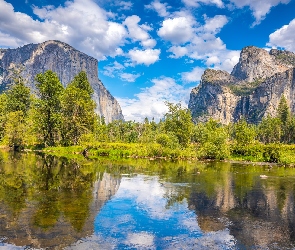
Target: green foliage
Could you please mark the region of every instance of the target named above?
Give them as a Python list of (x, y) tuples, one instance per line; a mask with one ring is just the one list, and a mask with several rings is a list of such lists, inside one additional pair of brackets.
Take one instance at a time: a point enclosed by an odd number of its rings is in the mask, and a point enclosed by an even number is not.
[(231, 137), (235, 142), (237, 144), (241, 146), (245, 146), (245, 145), (253, 143), (256, 137), (256, 130), (255, 126), (247, 123), (245, 119), (242, 119), (237, 122), (231, 125)]
[(41, 134), (42, 140), (45, 146), (53, 146), (59, 138), (59, 131), (61, 124), (61, 96), (64, 90), (64, 89), (56, 74), (51, 71), (46, 71), (45, 74), (41, 73), (36, 76), (36, 80), (37, 82), (36, 86), (39, 92), (40, 98), (36, 107), (36, 126), (39, 130)]
[(168, 113), (165, 114), (164, 127), (165, 131), (168, 132), (173, 133), (178, 139), (180, 145), (184, 147), (188, 146), (190, 142), (193, 130), (193, 126), (191, 114), (189, 110), (187, 109), (182, 108), (182, 107), (180, 103), (176, 104), (171, 104), (173, 103), (165, 102), (168, 107)]
[(281, 156), (280, 145), (278, 144), (270, 144), (265, 146), (264, 145), (264, 150), (263, 155), (264, 161), (268, 162), (277, 163), (281, 162)]
[[(58, 149), (58, 154), (71, 154), (71, 145), (79, 145), (79, 151), (73, 153), (77, 156), (84, 158), (80, 153), (87, 147), (90, 157), (108, 156), (116, 158), (123, 157), (162, 157), (168, 159), (198, 158), (221, 159), (229, 158), (243, 160), (291, 163), (295, 161), (295, 157), (291, 147), (279, 143), (295, 143), (295, 118), (291, 113), (285, 97), (281, 97), (277, 112), (277, 117), (273, 118), (269, 116), (263, 119), (259, 126), (247, 124), (246, 120), (242, 119), (236, 123), (225, 126), (212, 119), (204, 123), (193, 124), (191, 115), (189, 110), (182, 107), (180, 103), (174, 104), (167, 102), (168, 111), (160, 122), (156, 123), (153, 118), (150, 122), (146, 117), (142, 123), (133, 121), (116, 121), (106, 124), (103, 117), (98, 117), (95, 113), (95, 104), (92, 99), (93, 89), (89, 83), (85, 72), (80, 72), (64, 90), (56, 74), (50, 71), (36, 75), (38, 97), (33, 96), (20, 75), (13, 74), (14, 83), (8, 91), (0, 95), (0, 138), (2, 143), (6, 145), (21, 147), (29, 145), (33, 148), (58, 145), (69, 146), (70, 150)], [(237, 86), (244, 93), (251, 91), (259, 85), (263, 79)]]
[(62, 116), (61, 127), (62, 145), (77, 145), (81, 137), (85, 134), (92, 133), (94, 130), (96, 120), (97, 122), (95, 111), (95, 104), (91, 97), (93, 90), (89, 83), (85, 72), (80, 72), (74, 79), (67, 87), (61, 97), (61, 110)]
[(282, 133), (282, 129), (281, 126), (282, 124), (280, 119), (278, 118), (273, 118), (269, 116), (265, 117), (267, 118), (263, 118), (261, 122), (258, 126), (258, 139), (262, 142), (267, 144), (272, 143), (276, 143), (280, 142)]
[(4, 92), (3, 94), (0, 94), (0, 139), (2, 139), (5, 133), (4, 134), (6, 120), (7, 108), (7, 96)]
[(24, 81), (21, 79), (20, 81), (15, 83), (7, 92), (7, 112), (11, 112), (22, 111), (25, 116), (26, 114), (30, 108), (31, 98), (30, 90), (27, 86), (26, 88)]
[(287, 103), (287, 101), (284, 95), (282, 95), (278, 106), (277, 113), (277, 117), (279, 118), (283, 125), (286, 125), (287, 123), (290, 119), (291, 115), (290, 116), (290, 111), (289, 107)]
[(4, 133), (5, 135), (3, 139), (4, 143), (10, 146), (15, 148), (19, 148), (24, 146), (24, 141), (26, 133), (27, 127), (24, 114), (22, 111), (16, 111), (14, 112), (10, 112), (7, 118), (5, 126)]
[(222, 126), (212, 119), (211, 119), (206, 123), (198, 123), (195, 128), (194, 135), (195, 141), (199, 143), (199, 147), (198, 152), (199, 156), (203, 158), (216, 159), (226, 159), (229, 155), (229, 146), (227, 141), (228, 139), (228, 135), (226, 129)]
[(161, 133), (156, 135), (156, 142), (160, 144), (161, 146), (166, 147), (171, 149), (175, 149), (179, 147), (178, 138), (173, 134), (169, 133), (167, 134)]

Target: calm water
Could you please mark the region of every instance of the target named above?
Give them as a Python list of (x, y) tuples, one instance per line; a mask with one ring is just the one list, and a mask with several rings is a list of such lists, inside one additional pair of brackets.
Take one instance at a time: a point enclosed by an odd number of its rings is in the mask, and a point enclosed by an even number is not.
[(0, 248), (11, 249), (38, 248), (57, 249), (233, 249), (295, 249), (295, 170), (290, 168), (234, 164), (226, 163), (176, 162), (137, 160), (112, 161), (107, 159), (96, 161), (58, 159), (50, 156), (45, 157), (32, 154), (10, 154), (2, 152), (0, 156)]

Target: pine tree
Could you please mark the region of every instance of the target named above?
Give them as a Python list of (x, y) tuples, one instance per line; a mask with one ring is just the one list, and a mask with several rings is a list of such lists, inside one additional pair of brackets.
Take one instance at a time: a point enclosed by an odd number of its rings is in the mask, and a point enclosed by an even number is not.
[(60, 127), (61, 123), (61, 96), (64, 90), (64, 88), (58, 78), (57, 74), (49, 70), (44, 73), (40, 73), (35, 78), (37, 82), (36, 86), (39, 92), (39, 96), (40, 98), (36, 106), (36, 126), (39, 130), (41, 134), (42, 140), (45, 146), (54, 146), (59, 138)]
[(61, 105), (62, 107), (62, 140), (64, 145), (77, 145), (82, 135), (94, 132), (94, 128), (97, 121), (97, 118), (95, 112), (95, 103), (92, 99), (93, 90), (89, 82), (88, 82), (86, 73), (82, 71), (77, 75), (74, 79), (67, 87), (62, 97)]

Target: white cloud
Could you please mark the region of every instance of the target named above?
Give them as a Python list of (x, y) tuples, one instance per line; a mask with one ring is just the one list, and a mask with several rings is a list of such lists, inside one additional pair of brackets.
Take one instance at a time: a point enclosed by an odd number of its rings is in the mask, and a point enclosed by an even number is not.
[[(231, 72), (234, 66), (238, 63), (239, 59), (240, 51), (220, 50), (206, 55), (207, 57), (208, 58), (204, 59), (206, 66), (212, 68), (216, 69), (225, 70), (229, 72)], [(185, 82), (196, 82), (200, 81), (202, 75), (205, 69), (206, 68), (199, 67), (195, 67), (192, 71), (186, 72), (181, 73), (182, 79)]]
[(180, 17), (170, 18), (163, 21), (162, 26), (158, 31), (158, 35), (164, 39), (176, 44), (181, 44), (190, 41), (193, 36), (194, 32), (194, 27), (193, 29), (194, 21), (190, 16), (184, 17), (186, 16), (178, 16)]
[(295, 19), (294, 19), (287, 25), (285, 25), (271, 34), (269, 36), (269, 42), (267, 45), (275, 48), (280, 47), (290, 51), (295, 52)]
[(202, 75), (205, 69), (200, 67), (195, 67), (192, 71), (188, 72), (184, 72), (181, 74), (182, 76), (183, 81), (188, 82), (196, 82), (200, 81)]
[(133, 5), (134, 4), (130, 1), (116, 1), (115, 4), (120, 8), (117, 10), (121, 11), (124, 10), (128, 10), (132, 9)]
[(102, 74), (103, 74), (110, 77), (114, 78), (115, 76), (116, 75), (124, 69), (126, 68), (121, 64), (116, 61), (114, 63), (103, 67)]
[(214, 65), (212, 65), (210, 58), (209, 56), (207, 62), (211, 64), (215, 69), (225, 70), (229, 72), (231, 72), (234, 66), (238, 63), (240, 55), (240, 51), (236, 50), (224, 50), (222, 51), (221, 51), (217, 54), (218, 58), (220, 61), (220, 63), (215, 62)]
[(128, 29), (129, 37), (134, 41), (140, 41), (143, 46), (146, 47), (153, 47), (156, 45), (156, 41), (155, 40), (150, 38), (150, 36), (146, 30), (151, 30), (151, 27), (150, 27), (146, 25), (141, 26), (137, 23), (139, 23), (141, 19), (136, 15), (132, 15), (132, 16), (126, 18), (124, 22)]
[(188, 6), (193, 7), (199, 7), (202, 2), (202, 4), (211, 5), (216, 5), (216, 6), (221, 8), (225, 6), (224, 5), (222, 1), (223, 0), (182, 0), (182, 2)]
[[(162, 27), (158, 33), (160, 33), (164, 39), (169, 40), (173, 43), (187, 41), (187, 44), (182, 46), (176, 45), (171, 46), (167, 51), (172, 53), (168, 56), (171, 58), (179, 58), (185, 56), (192, 59), (202, 61), (209, 67), (231, 71), (234, 65), (238, 62), (239, 56), (239, 51), (226, 50), (226, 46), (223, 42), (217, 35), (223, 26), (227, 24), (228, 20), (226, 16), (222, 15), (217, 15), (211, 18), (204, 15), (204, 19), (205, 23), (202, 25), (198, 24), (191, 16), (187, 15), (187, 17), (178, 17), (165, 20)], [(186, 72), (182, 73), (182, 77), (185, 81), (192, 82), (199, 81), (201, 74), (198, 67), (191, 72)], [(186, 26), (186, 29), (180, 27), (180, 25), (174, 25), (179, 18), (187, 18), (189, 25)], [(186, 13), (181, 13), (182, 15)]]
[(152, 64), (159, 60), (160, 50), (161, 49), (148, 49), (144, 50), (132, 49), (134, 50), (130, 50), (128, 53), (132, 62), (136, 64), (144, 64), (148, 66), (151, 64)]
[(166, 10), (170, 7), (166, 4), (168, 3), (162, 3), (158, 0), (153, 1), (151, 4), (148, 5), (145, 5), (146, 8), (149, 9), (156, 11), (160, 17), (165, 17), (169, 16), (170, 13)]
[(142, 121), (147, 116), (150, 120), (154, 117), (157, 121), (162, 118), (168, 110), (164, 102), (167, 101), (174, 103), (182, 102), (183, 103), (188, 103), (190, 91), (192, 90), (176, 83), (174, 79), (166, 77), (161, 78), (152, 80), (153, 85), (150, 87), (141, 89), (141, 92), (135, 95), (135, 98), (131, 99), (125, 98), (117, 98), (122, 108), (124, 116), (126, 120), (131, 120)]
[(13, 6), (3, 0), (0, 0), (0, 41), (2, 46), (7, 46), (13, 44), (19, 46), (28, 43), (38, 43), (54, 39), (63, 41), (68, 43), (80, 50), (97, 58), (102, 59), (106, 56), (116, 56), (119, 48), (124, 42), (127, 33), (123, 25), (119, 23), (109, 21), (107, 19), (112, 15), (101, 8), (92, 0), (81, 0), (67, 1), (64, 7), (60, 6), (56, 8), (52, 6), (48, 6), (40, 8), (34, 7), (33, 11), (42, 21), (35, 20), (26, 14), (14, 11)]
[(172, 47), (168, 49), (168, 52), (174, 53), (168, 57), (174, 58), (178, 58), (182, 57), (188, 53), (188, 49), (186, 47), (178, 46), (172, 46)]
[(286, 4), (290, 2), (290, 0), (266, 0), (268, 1), (262, 0), (229, 0), (233, 3), (239, 8), (243, 8), (243, 7), (247, 6), (253, 11), (253, 15), (256, 21), (255, 20), (254, 25), (259, 24), (265, 17), (270, 11), (272, 7), (276, 6), (279, 4)]
[(212, 18), (207, 18), (205, 15), (205, 25), (203, 27), (204, 32), (207, 33), (207, 32), (210, 33), (215, 34), (219, 33), (222, 27), (224, 27), (225, 24), (227, 24), (228, 20), (226, 16), (222, 15), (217, 15)]
[(120, 78), (124, 81), (131, 82), (135, 82), (136, 79), (142, 75), (138, 74), (124, 73), (123, 73), (120, 75)]
[(148, 39), (141, 42), (141, 43), (143, 47), (149, 48), (153, 48), (156, 44), (156, 40), (152, 39)]

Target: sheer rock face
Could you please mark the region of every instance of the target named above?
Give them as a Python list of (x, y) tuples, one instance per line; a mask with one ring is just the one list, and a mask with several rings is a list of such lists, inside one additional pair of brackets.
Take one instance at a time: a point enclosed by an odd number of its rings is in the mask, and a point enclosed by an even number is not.
[(56, 72), (63, 85), (65, 86), (72, 81), (75, 75), (82, 71), (86, 72), (90, 83), (94, 91), (93, 98), (97, 105), (96, 112), (101, 116), (105, 117), (106, 122), (110, 122), (119, 119), (124, 119), (120, 106), (116, 99), (110, 94), (98, 77), (98, 61), (95, 59), (75, 49), (67, 44), (57, 41), (47, 41), (40, 44), (31, 44), (15, 49), (0, 50), (0, 90), (4, 90), (8, 88), (13, 68), (14, 69), (21, 72), (21, 75), (28, 80), (28, 84), (34, 91), (35, 87), (34, 77), (35, 79), (36, 74), (50, 70)]
[(245, 117), (249, 123), (258, 123), (264, 117), (268, 115), (275, 116), (276, 112), (281, 96), (285, 96), (292, 112), (295, 112), (295, 80), (294, 76), (295, 70), (295, 54), (287, 51), (274, 50), (268, 51), (251, 46), (244, 48), (241, 52), (240, 59), (238, 63), (234, 68), (231, 74), (224, 71), (210, 69), (205, 71), (198, 86), (192, 90), (189, 103), (189, 108), (195, 121), (206, 121), (210, 118), (216, 119), (225, 124), (239, 120), (241, 116)]

